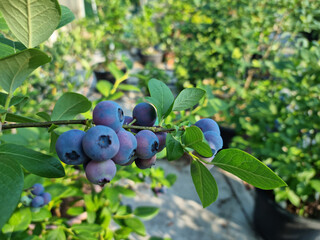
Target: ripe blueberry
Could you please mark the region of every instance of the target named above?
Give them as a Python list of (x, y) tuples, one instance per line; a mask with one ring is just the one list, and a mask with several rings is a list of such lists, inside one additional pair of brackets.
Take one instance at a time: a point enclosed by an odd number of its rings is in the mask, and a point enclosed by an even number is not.
[(159, 142), (159, 147), (158, 152), (162, 151), (165, 148), (166, 144), (166, 139), (167, 133), (165, 132), (159, 132), (155, 133), (158, 138)]
[[(134, 119), (133, 118), (129, 116), (125, 116), (124, 124), (127, 125), (131, 123)], [(131, 132), (136, 133), (140, 131), (139, 129), (130, 129)], [(135, 126), (137, 125), (133, 124), (131, 125)]]
[(157, 114), (156, 116), (156, 111), (155, 109), (151, 104), (143, 102), (144, 103), (140, 103), (134, 107), (133, 112), (133, 118), (136, 119), (136, 124), (140, 126), (153, 126), (156, 120)]
[(114, 162), (110, 159), (109, 160), (98, 162), (94, 161), (90, 161), (87, 166), (85, 170), (86, 176), (89, 181), (93, 183), (98, 185), (103, 186), (107, 183), (110, 182), (115, 175), (116, 173), (116, 166)]
[(40, 207), (44, 205), (44, 198), (41, 196), (37, 196), (33, 198), (31, 202), (31, 207), (38, 208), (36, 207)]
[(135, 161), (137, 167), (141, 169), (151, 168), (154, 164), (155, 166), (156, 159), (156, 155), (155, 155), (149, 159), (143, 159), (137, 158)]
[(119, 150), (120, 144), (117, 135), (113, 129), (106, 126), (99, 125), (91, 128), (87, 132), (83, 138), (82, 144), (84, 151), (89, 158), (95, 161), (102, 161), (110, 159), (116, 155)]
[(42, 184), (37, 183), (33, 185), (32, 188), (31, 193), (38, 196), (42, 194), (44, 191), (44, 186), (43, 188)]
[(218, 150), (220, 150), (223, 146), (223, 141), (220, 135), (213, 131), (208, 131), (204, 133), (204, 136), (208, 143), (214, 155), (215, 154), (216, 154)]
[(42, 205), (44, 205), (48, 204), (51, 200), (51, 194), (47, 192), (45, 192), (42, 194), (40, 195), (42, 196), (44, 200), (44, 204)]
[(124, 116), (123, 111), (119, 104), (113, 101), (103, 101), (99, 103), (98, 103), (94, 109), (93, 112), (93, 120), (94, 124), (107, 126), (111, 128), (115, 131), (118, 132), (122, 126), (124, 121)]
[(213, 119), (205, 118), (203, 119), (202, 119), (196, 122), (195, 125), (201, 129), (203, 133), (209, 131), (213, 131), (220, 135), (220, 130), (218, 125)]
[(81, 164), (88, 158), (84, 152), (82, 146), (82, 140), (85, 134), (85, 132), (80, 130), (77, 130), (73, 129), (75, 130), (70, 130), (65, 132), (61, 134), (57, 140), (56, 145), (55, 144), (57, 154), (61, 161), (67, 164), (72, 165), (77, 165)]
[(139, 158), (144, 159), (149, 159), (155, 155), (158, 151), (159, 147), (159, 141), (157, 137), (152, 131), (148, 130), (142, 130), (136, 134), (137, 144), (136, 156)]
[(120, 144), (120, 148), (118, 152), (112, 159), (116, 164), (123, 165), (128, 163), (134, 156), (136, 151), (137, 145), (137, 141), (134, 135), (131, 133), (121, 128), (117, 134)]

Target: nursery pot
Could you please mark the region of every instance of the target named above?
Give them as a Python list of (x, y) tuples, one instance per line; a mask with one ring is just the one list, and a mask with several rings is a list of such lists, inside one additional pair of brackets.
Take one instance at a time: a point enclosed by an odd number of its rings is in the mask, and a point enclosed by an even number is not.
[[(115, 78), (109, 70), (103, 67), (104, 65), (104, 63), (99, 63), (95, 68), (93, 71), (96, 79), (97, 81), (104, 80), (108, 81), (113, 84), (114, 84), (116, 79)], [(126, 68), (125, 67), (121, 67), (121, 71), (124, 73), (126, 72)]]
[(141, 50), (139, 56), (140, 54), (141, 61), (144, 65), (145, 64), (149, 62), (150, 62), (154, 65), (156, 66), (162, 63), (163, 59), (163, 52), (157, 51), (153, 53), (149, 54), (143, 54)]
[(232, 142), (232, 138), (236, 136), (236, 132), (235, 129), (226, 127), (220, 126), (220, 132), (222, 133), (220, 133), (223, 140), (223, 149), (227, 149), (231, 143)]
[(273, 197), (272, 191), (268, 191), (256, 189), (256, 193), (254, 213), (254, 223), (256, 231), (266, 240), (320, 240), (320, 220), (317, 220), (300, 217), (296, 215), (290, 213), (281, 207), (273, 200), (272, 195)]

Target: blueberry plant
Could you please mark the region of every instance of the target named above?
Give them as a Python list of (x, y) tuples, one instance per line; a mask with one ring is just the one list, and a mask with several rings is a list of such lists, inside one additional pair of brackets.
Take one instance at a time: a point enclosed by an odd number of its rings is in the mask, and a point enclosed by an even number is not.
[[(56, 0), (26, 1), (10, 1), (0, 0), (0, 27), (8, 30), (7, 37), (0, 37), (0, 106), (1, 121), (0, 168), (0, 216), (1, 238), (27, 239), (32, 231), (35, 240), (45, 235), (46, 239), (65, 239), (66, 235), (71, 239), (127, 239), (131, 231), (145, 236), (144, 224), (138, 218), (147, 218), (156, 214), (158, 209), (150, 207), (140, 207), (133, 210), (130, 206), (121, 204), (121, 195), (132, 196), (132, 191), (129, 187), (117, 186), (112, 183), (123, 178), (133, 178), (142, 182), (147, 171), (152, 177), (170, 186), (170, 177), (164, 177), (163, 171), (151, 167), (156, 163), (156, 153), (165, 151), (168, 161), (178, 160), (185, 154), (192, 156), (191, 171), (193, 182), (203, 206), (207, 207), (218, 198), (218, 189), (214, 178), (206, 167), (214, 165), (221, 168), (262, 189), (273, 189), (287, 184), (265, 165), (249, 154), (238, 149), (227, 149), (219, 151), (223, 144), (218, 124), (210, 118), (192, 122), (186, 121), (176, 124), (170, 121), (172, 115), (192, 108), (205, 98), (205, 91), (199, 88), (190, 88), (182, 90), (176, 98), (165, 84), (155, 79), (149, 80), (148, 87), (150, 94), (143, 103), (137, 104), (131, 116), (124, 116), (122, 108), (115, 101), (105, 100), (96, 104), (92, 112), (92, 118), (84, 119), (75, 119), (78, 115), (91, 111), (92, 103), (85, 96), (71, 92), (64, 93), (55, 104), (52, 111), (34, 112), (33, 118), (17, 114), (16, 110), (27, 100), (27, 96), (18, 93), (22, 85), (31, 73), (39, 67), (50, 62), (50, 57), (36, 47), (49, 38), (56, 29), (70, 22), (72, 14), (68, 8), (60, 6)], [(53, 204), (62, 205), (61, 196), (73, 196), (73, 203), (81, 196), (84, 202), (87, 222), (83, 224), (75, 224), (59, 218), (62, 213), (57, 211), (54, 218), (47, 208), (52, 209)], [(10, 136), (24, 128), (44, 128), (50, 135), (50, 144), (51, 154), (37, 146), (32, 149), (22, 145), (9, 143)], [(81, 184), (84, 180), (78, 177), (81, 173), (84, 168), (86, 177), (94, 185), (89, 185), (91, 190), (83, 195)], [(49, 183), (43, 187), (37, 180), (37, 176), (45, 178), (57, 178), (58, 183), (55, 187)], [(75, 206), (67, 210), (68, 215), (81, 217), (84, 212), (83, 206)], [(121, 227), (114, 232), (109, 227), (112, 219)], [(63, 182), (68, 180), (63, 177), (68, 176), (73, 183), (72, 187), (64, 187)], [(128, 174), (135, 164), (139, 169), (138, 175)], [(27, 231), (32, 218), (35, 228)], [(95, 185), (105, 186), (95, 192)], [(63, 165), (84, 165), (71, 168)], [(33, 137), (31, 130), (25, 138)], [(70, 126), (79, 126), (75, 129), (69, 129)], [(55, 157), (55, 152), (61, 162)], [(128, 167), (128, 172), (122, 170)], [(80, 129), (83, 125), (84, 131)]]

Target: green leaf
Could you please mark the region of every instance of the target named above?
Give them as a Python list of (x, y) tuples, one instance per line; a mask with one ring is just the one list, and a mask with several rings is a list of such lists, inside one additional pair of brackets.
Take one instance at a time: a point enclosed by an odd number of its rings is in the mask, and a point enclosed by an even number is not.
[(5, 21), (1, 12), (0, 10), (0, 30), (8, 30), (9, 29)]
[(184, 153), (183, 147), (182, 147), (181, 143), (174, 138), (171, 134), (167, 134), (166, 140), (167, 158), (170, 161), (179, 159)]
[(0, 146), (0, 158), (9, 161), (16, 161), (20, 163), (24, 168), (30, 172), (39, 176), (50, 178), (55, 178), (62, 177), (65, 175), (63, 166), (61, 165), (60, 161), (53, 157), (48, 155), (43, 154), (19, 145), (11, 144), (4, 144)]
[(186, 146), (189, 147), (193, 148), (196, 152), (202, 156), (207, 157), (212, 157), (213, 154), (211, 149), (209, 145), (205, 142), (204, 141), (204, 136), (201, 130), (201, 129), (196, 126), (190, 126), (192, 127), (187, 127), (183, 136), (183, 141)]
[(96, 88), (103, 96), (108, 97), (110, 94), (110, 92), (113, 86), (109, 81), (104, 80), (100, 80), (96, 85)]
[(51, 121), (51, 118), (49, 114), (45, 112), (37, 112), (39, 113), (35, 114), (46, 121)]
[(134, 91), (139, 92), (141, 91), (140, 88), (139, 88), (136, 86), (128, 84), (120, 84), (118, 87), (118, 89), (126, 91)]
[(148, 88), (152, 99), (151, 103), (154, 104), (157, 109), (159, 121), (163, 117), (165, 117), (170, 113), (172, 105), (174, 101), (174, 97), (171, 91), (167, 86), (167, 85), (160, 81), (155, 79), (151, 79), (148, 83)]
[(294, 206), (299, 207), (300, 205), (300, 199), (298, 195), (296, 195), (296, 193), (290, 189), (288, 188), (286, 189), (287, 193), (287, 196), (289, 200)]
[(85, 232), (100, 232), (102, 230), (101, 226), (100, 226), (97, 224), (75, 224), (73, 225), (72, 225), (71, 229), (76, 232), (78, 233)]
[(316, 191), (320, 193), (320, 180), (313, 179), (315, 180), (311, 180), (310, 183), (311, 187), (316, 190)]
[(192, 161), (191, 166), (191, 173), (193, 182), (199, 197), (201, 201), (204, 208), (208, 206), (212, 203), (215, 202), (218, 196), (218, 188), (216, 182), (214, 178), (207, 168), (201, 163), (197, 161)]
[(42, 222), (46, 220), (47, 219), (51, 218), (52, 216), (51, 212), (46, 208), (41, 208), (40, 210), (36, 212), (32, 212), (32, 221), (35, 222)]
[(197, 88), (190, 88), (182, 90), (175, 100), (173, 106), (172, 110), (175, 111), (179, 111), (188, 109), (193, 107), (197, 104), (199, 103), (200, 99), (204, 96), (206, 92), (204, 90)]
[(7, 224), (11, 226), (10, 228), (11, 232), (23, 231), (27, 229), (32, 220), (30, 208), (21, 208), (17, 210), (16, 210), (10, 218)]
[(67, 214), (71, 216), (77, 216), (84, 212), (84, 208), (82, 207), (72, 207), (67, 210)]
[(7, 113), (6, 117), (6, 121), (10, 122), (23, 123), (34, 122), (38, 122), (38, 120), (31, 118), (15, 114), (9, 113)]
[(124, 228), (117, 229), (115, 232), (115, 233), (117, 237), (116, 239), (127, 239), (132, 231), (132, 229), (127, 227), (122, 227)]
[(139, 235), (144, 236), (146, 235), (146, 230), (144, 224), (137, 218), (128, 218), (130, 219), (125, 219), (124, 221), (126, 225), (130, 228), (136, 233)]
[(59, 4), (57, 0), (39, 0), (35, 1), (25, 0), (14, 1), (0, 0), (0, 9), (7, 24), (12, 32), (20, 42), (22, 42), (26, 47), (31, 48), (35, 47), (49, 38), (58, 25), (60, 21), (61, 16), (61, 12)]
[[(9, 106), (11, 107), (12, 106), (20, 104), (22, 102), (27, 100), (29, 98), (26, 96), (20, 95), (22, 96), (16, 95), (18, 96), (14, 96), (11, 98)], [(8, 94), (4, 93), (0, 93), (0, 105), (4, 106), (5, 104), (5, 102), (7, 98)]]
[(60, 4), (61, 10), (61, 18), (59, 24), (56, 29), (58, 29), (66, 25), (71, 22), (75, 19), (75, 17), (73, 13), (68, 7), (61, 5)]
[(4, 37), (4, 36), (0, 34), (0, 43), (4, 44), (14, 49), (16, 51), (13, 53), (16, 53), (20, 51), (25, 50), (26, 48), (21, 42), (13, 41)]
[(58, 134), (54, 131), (53, 130), (50, 134), (50, 153), (54, 153), (56, 151), (55, 149), (55, 145), (57, 140), (59, 136), (59, 134)]
[(32, 174), (27, 174), (29, 175), (25, 176), (24, 181), (24, 185), (23, 189), (27, 189), (32, 187), (35, 183), (40, 183), (42, 184), (44, 180), (42, 177)]
[(108, 100), (116, 100), (122, 97), (124, 94), (123, 92), (117, 92), (113, 94), (108, 97)]
[(109, 66), (107, 66), (112, 75), (114, 76), (116, 80), (118, 80), (124, 76), (124, 74), (117, 66), (114, 62), (112, 62), (107, 65)]
[(53, 120), (72, 120), (77, 114), (87, 112), (91, 107), (91, 102), (84, 96), (80, 94), (69, 92), (64, 94), (63, 94), (56, 103), (52, 113), (51, 118)]
[(254, 186), (263, 189), (268, 190), (283, 186), (287, 186), (288, 185), (269, 168), (259, 160), (247, 153), (238, 149), (224, 149), (217, 154), (211, 163), (235, 175), (241, 179)]
[(66, 236), (62, 227), (59, 227), (55, 229), (51, 231), (50, 231), (46, 239), (47, 240), (66, 240)]
[(31, 73), (37, 68), (42, 65), (51, 61), (51, 58), (47, 56), (44, 52), (36, 49), (27, 49), (17, 53), (13, 55), (8, 56), (4, 58), (0, 59), (0, 84), (3, 88), (3, 89), (9, 93), (13, 93), (17, 87), (19, 87), (28, 76)]
[(19, 164), (15, 161), (9, 161), (1, 156), (0, 159), (0, 202), (2, 203), (0, 206), (0, 230), (10, 217), (19, 202), (21, 193), (23, 189), (23, 173), (21, 168)]
[(151, 219), (156, 216), (159, 212), (159, 208), (155, 207), (151, 207), (145, 206), (147, 207), (141, 206), (136, 208), (133, 213), (138, 217), (148, 220)]
[(11, 55), (15, 54), (15, 49), (5, 44), (1, 43), (0, 44), (0, 59), (5, 57)]

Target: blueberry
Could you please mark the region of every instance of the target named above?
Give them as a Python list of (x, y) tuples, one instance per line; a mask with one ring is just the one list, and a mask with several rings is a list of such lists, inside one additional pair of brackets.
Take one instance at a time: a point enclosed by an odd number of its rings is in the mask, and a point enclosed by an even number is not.
[(218, 150), (220, 150), (223, 146), (223, 141), (220, 135), (213, 131), (208, 131), (204, 133), (204, 136), (208, 143), (214, 155), (215, 154), (216, 154)]
[(70, 130), (61, 134), (57, 140), (56, 145), (55, 144), (57, 154), (61, 161), (67, 164), (72, 165), (77, 165), (81, 164), (88, 158), (84, 152), (82, 146), (82, 140), (85, 134), (85, 132), (80, 130)]
[[(125, 116), (124, 124), (127, 125), (131, 123), (134, 119), (133, 118), (129, 116)], [(141, 130), (137, 129), (130, 129), (130, 131), (134, 133), (137, 133)], [(131, 124), (131, 125), (136, 126), (135, 124)]]
[(93, 112), (93, 120), (94, 124), (107, 126), (111, 128), (115, 131), (118, 132), (122, 126), (124, 122), (124, 116), (123, 111), (119, 104), (113, 101), (103, 101), (99, 103), (98, 103), (94, 109)]
[(149, 159), (155, 155), (158, 151), (159, 147), (159, 141), (157, 136), (152, 131), (148, 130), (143, 130), (136, 134), (137, 144), (136, 156), (139, 158), (144, 159)]
[(133, 118), (129, 116), (125, 116), (124, 121), (124, 123), (122, 124), (126, 125), (130, 124), (133, 120)]
[(137, 167), (141, 169), (145, 169), (150, 168), (154, 165), (155, 165), (156, 159), (156, 155), (155, 155), (149, 159), (145, 159), (137, 158), (135, 161)]
[(195, 125), (201, 129), (203, 133), (209, 131), (213, 131), (220, 135), (220, 130), (218, 125), (213, 119), (205, 118), (203, 119), (202, 119), (196, 122)]
[(148, 103), (143, 103), (140, 103), (134, 107), (133, 112), (133, 118), (136, 119), (136, 124), (140, 126), (153, 126), (156, 120), (156, 116), (157, 117), (155, 108), (150, 104)]
[(120, 148), (117, 154), (111, 159), (117, 164), (122, 165), (126, 164), (134, 157), (137, 147), (137, 141), (134, 135), (131, 133), (123, 129), (121, 129), (117, 134), (120, 144)]
[(51, 194), (47, 192), (44, 192), (41, 196), (43, 197), (44, 201), (44, 205), (48, 204), (51, 200)]
[(31, 193), (38, 196), (42, 194), (44, 191), (44, 186), (43, 188), (42, 184), (37, 183), (33, 185), (32, 188)]
[(89, 158), (96, 161), (102, 161), (110, 159), (114, 157), (118, 153), (120, 146), (119, 140), (116, 133), (113, 129), (106, 126), (99, 125), (91, 128), (87, 132), (83, 138), (82, 144), (84, 151)]
[(41, 196), (37, 196), (33, 198), (31, 202), (31, 207), (38, 208), (38, 207), (42, 207), (44, 204), (44, 198)]
[(91, 160), (92, 162), (92, 160), (88, 158), (88, 159), (83, 162), (83, 167), (85, 171), (86, 167)]
[(158, 138), (159, 142), (159, 147), (158, 152), (162, 151), (165, 148), (166, 144), (166, 139), (167, 133), (165, 132), (159, 132), (155, 133)]
[(103, 186), (107, 183), (110, 182), (115, 175), (116, 173), (116, 166), (114, 162), (110, 159), (108, 160), (99, 162), (93, 161), (89, 162), (87, 166), (85, 171), (87, 179), (91, 182), (98, 185)]

